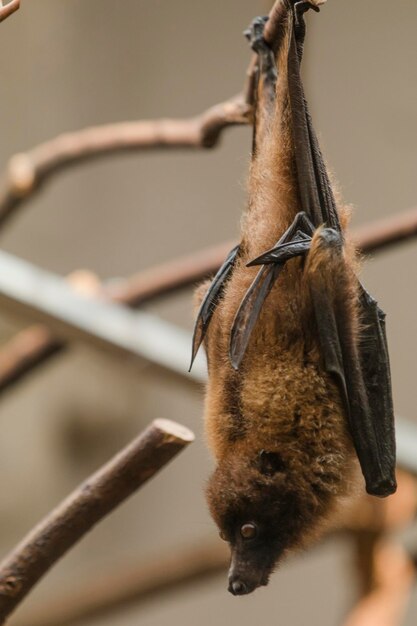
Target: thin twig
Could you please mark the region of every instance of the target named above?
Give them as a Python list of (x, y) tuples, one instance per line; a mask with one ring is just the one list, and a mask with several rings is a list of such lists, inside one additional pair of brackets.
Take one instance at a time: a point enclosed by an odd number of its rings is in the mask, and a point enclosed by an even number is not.
[(13, 626), (61, 626), (74, 625), (92, 619), (97, 619), (133, 604), (142, 603), (157, 597), (162, 593), (179, 592), (183, 587), (204, 582), (226, 571), (229, 558), (228, 551), (221, 540), (182, 550), (159, 558), (154, 558), (148, 563), (134, 569), (124, 568), (117, 571), (71, 588), (71, 593), (60, 598), (56, 598), (38, 610), (31, 610), (30, 615), (13, 622)]
[(135, 308), (145, 303), (178, 290), (195, 285), (200, 281), (210, 276), (217, 271), (227, 255), (236, 244), (233, 239), (228, 241), (208, 247), (196, 252), (189, 254), (141, 271), (135, 275), (118, 283), (111, 283), (103, 288), (106, 296), (115, 301)]
[(6, 19), (20, 8), (20, 0), (13, 0), (4, 6), (2, 6), (2, 2), (0, 2), (0, 22), (4, 21)]
[(241, 96), (237, 96), (225, 102), (212, 107), (197, 117), (182, 120), (168, 119), (118, 123), (99, 127), (92, 127), (77, 132), (64, 134), (38, 146), (26, 153), (18, 154), (11, 158), (0, 185), (0, 228), (4, 226), (9, 218), (27, 201), (55, 174), (64, 169), (95, 158), (122, 152), (152, 150), (163, 148), (187, 149), (210, 148), (216, 145), (223, 129), (230, 126), (249, 123), (250, 109)]
[(77, 489), (41, 522), (0, 564), (0, 624), (4, 621), (52, 565), (58, 560), (96, 524), (152, 477), (178, 453), (194, 439), (192, 432), (180, 425), (167, 420), (155, 420), (145, 431)]
[(370, 223), (355, 229), (354, 236), (360, 247), (364, 253), (369, 253), (378, 252), (413, 238), (417, 235), (417, 207)]

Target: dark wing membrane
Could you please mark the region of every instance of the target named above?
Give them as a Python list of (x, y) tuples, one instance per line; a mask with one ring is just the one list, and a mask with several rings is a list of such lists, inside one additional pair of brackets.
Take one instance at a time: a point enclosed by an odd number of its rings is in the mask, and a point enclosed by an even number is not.
[(313, 126), (305, 96), (300, 73), (300, 67), (305, 31), (303, 12), (314, 7), (307, 2), (297, 2), (293, 8), (292, 19), (292, 29), (288, 53), (288, 86), (292, 121), (293, 139), (299, 192), (302, 210), (309, 216), (315, 227), (319, 226), (324, 223), (340, 232), (340, 226), (334, 197), (324, 162)]
[(388, 356), (382, 312), (366, 292), (361, 295), (361, 309), (366, 327), (357, 346), (350, 330), (348, 315), (335, 300), (334, 296), (324, 283), (312, 283), (310, 287), (315, 313), (320, 344), (324, 360), (325, 369), (336, 379), (347, 413), (350, 430), (355, 448), (365, 480), (367, 493), (383, 497), (389, 495), (396, 491), (395, 468), (395, 442)]
[(235, 370), (239, 369), (244, 356), (254, 327), (262, 309), (263, 304), (271, 290), (274, 283), (283, 269), (285, 264), (281, 263), (262, 267), (244, 297), (236, 314), (232, 327), (230, 342), (230, 357), (232, 365)]
[(215, 309), (221, 297), (227, 280), (235, 264), (239, 251), (239, 246), (236, 246), (229, 254), (215, 276), (203, 300), (198, 313), (194, 329), (192, 344), (192, 354), (190, 368), (191, 369), (199, 348), (204, 338)]
[(394, 415), (391, 386), (391, 379), (389, 358), (385, 327), (385, 314), (379, 307), (376, 301), (360, 286), (361, 323), (364, 324), (359, 347), (362, 369), (375, 431), (375, 444), (378, 449), (378, 455), (382, 460), (384, 467), (391, 477), (392, 482), (395, 482), (396, 449)]

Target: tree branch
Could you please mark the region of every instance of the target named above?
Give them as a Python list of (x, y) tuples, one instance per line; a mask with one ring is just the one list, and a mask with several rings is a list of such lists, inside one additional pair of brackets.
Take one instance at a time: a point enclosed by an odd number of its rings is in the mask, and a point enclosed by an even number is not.
[(124, 568), (72, 588), (70, 594), (56, 598), (45, 606), (40, 607), (38, 611), (31, 609), (30, 613), (13, 622), (13, 626), (63, 626), (74, 625), (92, 619), (97, 619), (133, 604), (143, 603), (157, 597), (162, 593), (179, 592), (181, 588), (206, 581), (226, 571), (230, 557), (226, 546), (218, 540), (214, 542), (210, 542), (155, 559), (134, 569)]
[(194, 439), (193, 433), (181, 425), (165, 420), (155, 420), (142, 434), (78, 488), (40, 523), (0, 564), (0, 624), (4, 621), (52, 565), (60, 558), (95, 525), (155, 474), (179, 452)]
[(409, 556), (399, 543), (394, 538), (371, 538), (366, 549), (366, 554), (363, 553), (363, 548), (359, 545), (360, 566), (366, 570), (371, 583), (349, 615), (343, 626), (400, 626), (403, 622), (407, 606), (409, 602), (415, 577), (415, 569)]
[(4, 21), (6, 19), (20, 8), (20, 0), (13, 0), (4, 6), (2, 6), (2, 0), (0, 0), (0, 22)]
[[(0, 229), (4, 226), (10, 217), (46, 183), (53, 175), (66, 168), (96, 158), (115, 153), (165, 148), (189, 149), (210, 148), (216, 145), (223, 130), (230, 126), (251, 123), (251, 108), (254, 72), (256, 65), (256, 55), (253, 55), (247, 74), (248, 78), (245, 92), (211, 108), (197, 117), (182, 120), (166, 119), (151, 121), (124, 122), (98, 127), (92, 127), (77, 132), (64, 134), (38, 146), (26, 153), (18, 154), (11, 158), (0, 185)], [(285, 3), (281, 0), (277, 0), (270, 13), (270, 19), (265, 30), (265, 39), (272, 44), (277, 37), (286, 13)]]
[(354, 237), (357, 242), (360, 249), (366, 254), (370, 253), (383, 251), (388, 248), (413, 238), (417, 235), (417, 207), (402, 212), (364, 225), (358, 228), (354, 232)]
[(197, 117), (182, 120), (168, 119), (118, 123), (99, 127), (93, 127), (72, 133), (66, 133), (36, 147), (26, 153), (18, 154), (11, 158), (0, 185), (0, 229), (4, 226), (10, 217), (44, 185), (54, 175), (64, 169), (100, 157), (121, 152), (152, 150), (163, 148), (187, 149), (210, 148), (216, 145), (223, 129), (230, 126), (249, 123), (250, 108), (244, 101), (242, 96), (237, 96), (225, 102), (212, 107)]

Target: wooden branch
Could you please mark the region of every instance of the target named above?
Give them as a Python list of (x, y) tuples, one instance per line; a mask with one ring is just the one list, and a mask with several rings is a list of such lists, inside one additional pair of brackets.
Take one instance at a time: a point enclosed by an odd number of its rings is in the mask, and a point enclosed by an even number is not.
[(58, 560), (96, 524), (154, 475), (178, 453), (194, 439), (193, 433), (181, 425), (165, 420), (155, 420), (142, 434), (78, 488), (40, 523), (0, 564), (0, 624), (4, 621), (49, 569)]
[[(253, 55), (248, 72), (248, 82), (245, 92), (211, 108), (196, 117), (181, 120), (165, 119), (144, 121), (124, 122), (89, 128), (76, 132), (63, 134), (24, 153), (18, 154), (11, 158), (0, 183), (0, 229), (4, 226), (12, 215), (44, 185), (54, 175), (62, 170), (89, 160), (111, 154), (133, 151), (151, 150), (165, 148), (187, 149), (210, 148), (217, 144), (223, 130), (231, 126), (251, 123), (252, 113), (251, 103), (253, 90), (253, 78), (257, 55)], [(277, 0), (270, 14), (270, 19), (265, 30), (265, 38), (272, 43), (276, 38), (282, 22), (285, 11), (283, 0)], [(2, 10), (7, 11), (12, 4), (18, 4), (19, 0), (15, 0)]]
[(13, 0), (4, 6), (2, 0), (0, 0), (0, 22), (4, 21), (6, 19), (20, 8), (20, 0)]
[[(393, 539), (381, 538), (376, 538), (370, 543), (365, 565), (368, 576), (372, 578), (372, 583), (349, 615), (343, 626), (401, 626), (410, 599), (412, 588), (415, 578), (415, 571), (414, 566), (409, 556), (399, 543)], [(364, 566), (362, 557), (362, 566)]]
[(417, 235), (417, 207), (416, 207), (370, 223), (360, 227), (354, 231), (354, 236), (361, 250), (367, 254), (386, 250), (388, 248), (413, 238)]
[(11, 158), (0, 185), (0, 228), (4, 226), (9, 218), (47, 182), (57, 173), (69, 167), (103, 156), (131, 151), (140, 151), (166, 148), (187, 149), (210, 148), (216, 145), (223, 130), (229, 126), (248, 124), (251, 110), (240, 95), (225, 102), (212, 107), (197, 117), (182, 120), (168, 119), (118, 123), (99, 127), (88, 128), (77, 132), (63, 134), (23, 154), (18, 154)]
[[(72, 133), (66, 133), (36, 147), (26, 153), (18, 154), (11, 158), (0, 185), (0, 229), (4, 226), (10, 217), (28, 200), (55, 174), (64, 169), (98, 157), (123, 152), (167, 148), (185, 149), (210, 148), (216, 145), (223, 130), (231, 126), (251, 123), (251, 103), (256, 55), (254, 55), (248, 70), (248, 83), (245, 92), (211, 108), (197, 117), (182, 120), (168, 119), (119, 123), (97, 127), (93, 127)], [(270, 14), (270, 19), (265, 30), (265, 37), (269, 42), (273, 42), (281, 25), (285, 10), (282, 0), (277, 0)]]
[(147, 302), (187, 287), (193, 286), (202, 280), (211, 276), (217, 271), (227, 255), (237, 242), (233, 240), (228, 241), (208, 247), (188, 255), (182, 256), (162, 264), (143, 270), (135, 275), (118, 283), (111, 283), (103, 288), (106, 296), (115, 301), (135, 308)]
[(344, 626), (400, 626), (410, 595), (415, 576), (414, 566), (412, 558), (401, 545), (399, 537), (401, 532), (410, 527), (415, 521), (417, 506), (416, 478), (401, 470), (398, 473), (398, 491), (392, 496), (383, 500), (366, 495), (344, 519), (347, 524), (349, 535), (353, 543), (355, 554), (355, 571), (358, 581), (359, 601), (350, 613)]
[(29, 614), (13, 622), (13, 626), (68, 626), (99, 618), (131, 605), (136, 605), (160, 597), (161, 593), (177, 592), (190, 585), (205, 582), (218, 575), (226, 572), (230, 558), (227, 548), (222, 542), (218, 541), (205, 543), (201, 546), (184, 549), (168, 556), (154, 558), (146, 564), (133, 569), (126, 568), (97, 578), (89, 582), (83, 582), (76, 586), (71, 584), (71, 593), (54, 599), (37, 611), (32, 609)]

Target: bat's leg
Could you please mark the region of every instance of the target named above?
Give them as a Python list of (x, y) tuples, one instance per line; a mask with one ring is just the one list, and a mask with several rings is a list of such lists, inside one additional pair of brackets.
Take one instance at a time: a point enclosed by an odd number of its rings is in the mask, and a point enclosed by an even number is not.
[[(379, 414), (379, 407), (373, 404), (375, 396), (368, 391), (366, 381), (366, 371), (362, 363), (360, 328), (358, 322), (358, 296), (356, 279), (345, 263), (343, 249), (342, 235), (334, 229), (322, 228), (317, 231), (313, 238), (310, 251), (307, 257), (305, 269), (305, 277), (311, 296), (321, 351), (325, 370), (332, 375), (339, 387), (353, 441), (365, 479), (367, 491), (372, 495), (385, 496), (394, 492), (396, 488), (395, 473), (395, 457), (392, 453), (392, 444), (391, 431), (384, 415)], [(368, 318), (369, 323), (374, 324), (375, 320)]]
[(275, 96), (275, 92), (277, 77), (277, 71), (275, 58), (272, 50), (265, 40), (263, 34), (265, 25), (268, 19), (268, 15), (264, 17), (258, 17), (253, 20), (250, 26), (244, 33), (250, 44), (252, 49), (257, 53), (260, 73), (260, 80), (263, 84), (263, 92), (266, 99), (273, 103)]
[(385, 314), (374, 300), (360, 284), (359, 288), (360, 292), (360, 320), (363, 328), (360, 339), (361, 362), (371, 410), (378, 420), (381, 433), (379, 444), (381, 448), (381, 454), (390, 459), (391, 466), (395, 466), (395, 435), (394, 414), (391, 387), (391, 379), (389, 358), (385, 326)]
[(262, 143), (270, 125), (270, 121), (273, 115), (276, 90), (277, 76), (277, 70), (276, 61), (273, 52), (265, 40), (263, 34), (265, 25), (268, 19), (267, 15), (266, 17), (258, 17), (254, 19), (249, 27), (244, 33), (249, 42), (251, 47), (258, 54), (258, 61), (257, 76), (254, 97), (254, 116), (253, 155), (255, 158), (257, 145)]

